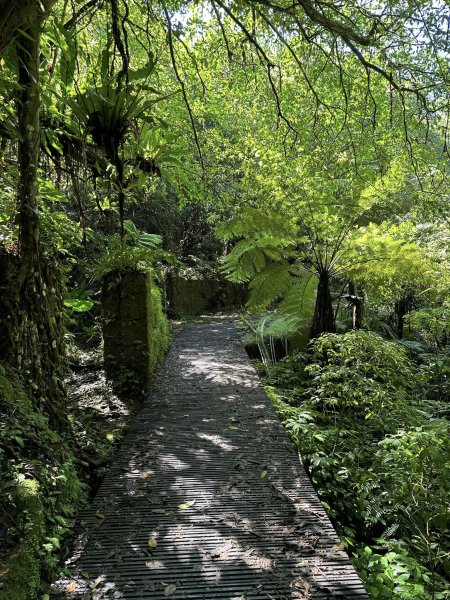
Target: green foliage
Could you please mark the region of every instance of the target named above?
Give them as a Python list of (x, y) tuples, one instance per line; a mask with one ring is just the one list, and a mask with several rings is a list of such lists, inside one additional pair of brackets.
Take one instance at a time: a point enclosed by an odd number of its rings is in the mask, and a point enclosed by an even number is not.
[(372, 598), (447, 598), (449, 566), (448, 511), (450, 438), (448, 422), (434, 418), (442, 411), (430, 381), (439, 386), (447, 384), (447, 374), (441, 363), (436, 368), (433, 355), (420, 354), (418, 363), (412, 362), (407, 345), (385, 340), (375, 333), (361, 331), (324, 335), (311, 344), (308, 355), (298, 354), (283, 360), (269, 370), (268, 392), (298, 447), (323, 504), (336, 524), (341, 540), (355, 553), (355, 563)]
[(412, 287), (418, 290), (424, 289), (431, 285), (436, 276), (437, 265), (429, 258), (424, 250), (414, 239), (414, 229), (412, 223), (406, 220), (399, 225), (385, 222), (378, 225), (372, 223), (355, 231), (346, 244), (346, 259), (348, 263), (347, 272), (354, 280), (364, 286), (369, 296), (375, 296), (378, 301), (385, 299), (399, 299), (404, 289), (408, 287)]
[(381, 449), (377, 454), (385, 488), (389, 490), (390, 510), (399, 527), (399, 535), (406, 534), (410, 539), (411, 545), (415, 552), (424, 558), (424, 562), (431, 571), (436, 571), (441, 565), (446, 573), (450, 573), (450, 535), (449, 531), (450, 515), (448, 500), (450, 492), (450, 423), (443, 421), (435, 421), (429, 424), (408, 430), (401, 430), (393, 435), (387, 436), (381, 443)]
[(410, 337), (418, 339), (431, 348), (435, 350), (444, 346), (450, 337), (450, 307), (447, 303), (442, 306), (436, 307), (429, 307), (412, 311), (407, 317), (406, 324), (409, 330), (408, 337)]
[[(0, 600), (28, 600), (35, 597), (40, 587), (41, 565), (41, 553), (45, 539), (46, 527), (45, 511), (43, 506), (41, 490), (36, 480), (20, 478), (6, 487), (7, 497), (10, 503), (10, 512), (6, 517), (15, 521), (14, 525), (20, 532), (21, 538), (19, 546), (1, 567), (3, 575), (6, 575), (6, 580), (0, 591)], [(6, 510), (2, 505), (2, 511)]]
[[(115, 154), (124, 141), (134, 121), (139, 118), (154, 123), (154, 118), (148, 113), (155, 102), (147, 98), (144, 100), (143, 91), (151, 91), (144, 84), (137, 86), (132, 83), (120, 90), (116, 82), (105, 73), (102, 86), (89, 88), (77, 94), (76, 98), (68, 98), (68, 103), (81, 128), (91, 135), (94, 143), (103, 150), (106, 156), (111, 162), (115, 163)], [(148, 69), (149, 77), (152, 69)]]
[(437, 416), (449, 416), (450, 386), (450, 353), (447, 346), (447, 353), (421, 354), (420, 376), (422, 385), (422, 394), (426, 397), (434, 401)]
[(151, 270), (155, 262), (155, 251), (146, 247), (123, 245), (119, 238), (114, 238), (109, 243), (109, 248), (104, 254), (100, 256), (93, 268), (92, 273), (95, 278), (99, 280), (108, 273), (117, 271), (124, 272), (137, 270)]
[[(416, 560), (410, 556), (406, 549), (400, 545), (395, 551), (383, 548), (384, 552), (376, 551), (367, 546), (357, 552), (353, 561), (363, 580), (367, 591), (372, 599), (389, 599), (430, 600), (431, 596), (427, 589), (433, 575)], [(446, 597), (439, 593), (434, 596), (435, 600)]]
[(47, 180), (39, 178), (39, 193), (41, 197), (41, 205), (40, 220), (42, 228), (43, 239), (47, 253), (54, 256), (55, 252), (59, 255), (72, 256), (73, 251), (80, 246), (82, 237), (79, 226), (67, 213), (68, 200), (56, 187), (51, 180)]
[(64, 305), (72, 311), (76, 313), (84, 313), (90, 311), (94, 305), (93, 301), (86, 299), (68, 298), (64, 300)]
[[(256, 275), (260, 278), (255, 287), (255, 293), (258, 297), (260, 284), (270, 283), (264, 275), (264, 270), (267, 269), (267, 277), (273, 271), (278, 283), (282, 282), (284, 288), (289, 278), (289, 266), (285, 260), (292, 255), (294, 247), (294, 241), (284, 219), (273, 212), (259, 210), (250, 207), (246, 207), (228, 223), (223, 223), (216, 227), (216, 235), (225, 241), (237, 238), (243, 238), (236, 242), (231, 251), (222, 261), (222, 272), (232, 281), (239, 283), (249, 281)], [(277, 299), (276, 284), (267, 290), (272, 299)], [(261, 302), (267, 304), (265, 298), (261, 298)]]
[(139, 231), (131, 220), (124, 220), (124, 229), (127, 233), (127, 237), (123, 240), (126, 242), (130, 242), (140, 246), (146, 247), (151, 249), (155, 249), (161, 246), (162, 242), (162, 237), (158, 235)]
[(253, 318), (250, 316), (241, 316), (239, 323), (239, 327), (243, 336), (244, 342), (248, 345), (257, 344), (263, 364), (267, 367), (276, 363), (276, 354), (274, 344), (275, 340), (283, 340), (286, 346), (286, 339), (289, 333), (295, 332), (297, 324), (295, 320), (284, 317), (279, 317), (269, 313), (267, 313), (258, 318)]
[(326, 334), (312, 344), (312, 360), (305, 370), (311, 378), (311, 400), (325, 413), (336, 415), (345, 414), (345, 418), (353, 417), (376, 421), (376, 425), (382, 432), (390, 424), (384, 420), (388, 411), (392, 414), (396, 424), (408, 421), (413, 408), (407, 398), (412, 388), (413, 372), (405, 348), (394, 342), (386, 341), (378, 334), (366, 331), (351, 331), (344, 334)]
[(116, 236), (112, 237), (107, 240), (107, 247), (102, 255), (98, 258), (91, 271), (94, 278), (100, 280), (106, 275), (111, 272), (123, 272), (139, 270), (146, 271), (155, 273), (154, 267), (163, 261), (169, 264), (173, 264), (177, 262), (174, 256), (170, 253), (160, 248), (162, 241), (161, 236), (144, 232), (140, 232), (130, 220), (124, 221), (124, 228), (126, 233), (123, 240)]
[(15, 229), (12, 224), (13, 222), (15, 211), (15, 189), (11, 186), (4, 186), (1, 192), (0, 205), (0, 242), (6, 245), (11, 244), (14, 240)]
[(160, 171), (167, 181), (171, 181), (170, 167), (182, 167), (182, 158), (185, 151), (176, 144), (176, 136), (167, 132), (164, 128), (155, 126), (151, 127), (146, 122), (141, 130), (138, 139), (130, 143), (126, 153), (131, 157), (136, 156), (140, 156), (154, 165), (158, 165)]
[[(39, 587), (41, 568), (49, 574), (59, 562), (55, 554), (59, 546), (58, 540), (68, 531), (66, 519), (73, 516), (84, 497), (84, 487), (79, 481), (75, 467), (75, 458), (67, 440), (59, 433), (52, 430), (45, 415), (33, 407), (16, 373), (0, 366), (0, 484), (1, 488), (0, 505), (0, 520), (20, 541), (17, 551), (4, 567), (7, 571), (5, 587), (0, 590), (0, 599), (5, 600), (20, 600), (29, 598)], [(29, 577), (23, 577), (25, 571)]]

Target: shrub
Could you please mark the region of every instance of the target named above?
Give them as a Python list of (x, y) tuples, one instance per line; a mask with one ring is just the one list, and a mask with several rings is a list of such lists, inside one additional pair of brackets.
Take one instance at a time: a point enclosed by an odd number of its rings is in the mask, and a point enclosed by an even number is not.
[(443, 421), (435, 421), (426, 425), (408, 430), (403, 430), (386, 437), (380, 444), (380, 449), (377, 454), (384, 488), (389, 490), (389, 510), (392, 522), (396, 525), (395, 535), (408, 539), (416, 553), (423, 557), (423, 561), (431, 572), (450, 573), (450, 536), (449, 532), (450, 516), (448, 501), (450, 494), (450, 425)]
[(431, 579), (431, 575), (417, 560), (410, 556), (404, 548), (400, 547), (395, 551), (391, 550), (378, 552), (366, 546), (356, 553), (353, 562), (363, 580), (370, 597), (374, 599), (431, 600), (432, 596), (426, 589)]
[(380, 430), (380, 434), (397, 426), (399, 422), (408, 422), (411, 418), (411, 404), (409, 398), (414, 382), (414, 369), (407, 355), (405, 348), (395, 342), (387, 341), (376, 333), (364, 331), (351, 331), (344, 334), (325, 334), (313, 342), (311, 363), (306, 367), (306, 371), (311, 378), (310, 396), (315, 405), (323, 412), (333, 415), (339, 421), (351, 419), (375, 421)]
[(448, 423), (435, 417), (443, 412), (442, 402), (436, 404), (437, 389), (442, 390), (447, 384), (445, 355), (438, 357), (419, 353), (414, 363), (409, 348), (399, 342), (387, 341), (375, 333), (354, 331), (343, 334), (327, 334), (313, 341), (308, 358), (294, 357), (279, 362), (270, 372), (268, 391), (300, 452), (321, 500), (335, 524), (343, 544), (354, 548), (356, 565), (372, 598), (405, 598), (429, 600), (448, 597), (445, 578), (450, 571), (448, 526), (450, 517), (447, 503), (450, 492), (449, 464), (450, 439)]

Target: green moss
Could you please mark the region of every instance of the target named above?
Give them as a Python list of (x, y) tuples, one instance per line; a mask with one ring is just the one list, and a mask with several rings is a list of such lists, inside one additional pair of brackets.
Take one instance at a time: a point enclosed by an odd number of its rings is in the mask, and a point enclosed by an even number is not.
[(1, 567), (4, 577), (4, 584), (0, 591), (0, 600), (27, 600), (35, 597), (42, 572), (50, 573), (58, 561), (56, 554), (60, 538), (66, 533), (65, 519), (73, 515), (84, 497), (84, 489), (77, 476), (74, 456), (69, 441), (50, 428), (46, 416), (32, 404), (22, 385), (17, 373), (0, 365), (0, 490), (0, 522), (7, 528), (10, 535), (19, 542), (16, 550)]
[(41, 563), (41, 546), (45, 538), (46, 526), (45, 512), (40, 492), (39, 485), (36, 480), (24, 480), (17, 483), (11, 494), (19, 523), (22, 536), (22, 540), (18, 549), (7, 561), (2, 567), (2, 571), (5, 575), (5, 585), (0, 591), (0, 600), (28, 600), (35, 597), (40, 585)]
[(149, 311), (151, 315), (149, 331), (149, 373), (152, 375), (163, 359), (167, 351), (169, 344), (169, 328), (168, 321), (163, 311), (160, 290), (154, 285), (150, 285), (149, 301), (150, 305)]

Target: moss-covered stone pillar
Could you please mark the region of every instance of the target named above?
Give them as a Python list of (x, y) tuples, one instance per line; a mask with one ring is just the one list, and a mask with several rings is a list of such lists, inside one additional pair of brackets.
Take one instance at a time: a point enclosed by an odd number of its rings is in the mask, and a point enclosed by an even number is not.
[(156, 332), (155, 321), (158, 317), (152, 295), (152, 282), (150, 277), (147, 273), (135, 271), (126, 273), (112, 272), (104, 278), (102, 298), (103, 321), (104, 357), (105, 370), (108, 377), (121, 385), (119, 386), (133, 391), (146, 390), (150, 382), (152, 373), (159, 358), (153, 354), (160, 351), (155, 346), (154, 336)]

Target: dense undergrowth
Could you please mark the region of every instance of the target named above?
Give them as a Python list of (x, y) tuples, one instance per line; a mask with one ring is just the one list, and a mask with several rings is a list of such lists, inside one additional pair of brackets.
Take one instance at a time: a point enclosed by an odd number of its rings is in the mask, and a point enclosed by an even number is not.
[(450, 553), (448, 497), (450, 493), (450, 430), (448, 416), (450, 357), (447, 353), (427, 354), (420, 345), (387, 341), (374, 332), (352, 331), (344, 334), (326, 334), (314, 341), (307, 352), (294, 354), (274, 365), (264, 377), (267, 390), (299, 450), (318, 493), (372, 598), (391, 598), (425, 600), (450, 598)]
[(33, 407), (16, 373), (0, 366), (0, 435), (2, 442), (0, 453), (0, 518), (5, 546), (8, 551), (5, 556), (0, 556), (2, 563), (1, 571), (3, 585), (0, 589), (0, 600), (26, 600), (35, 595), (40, 586), (41, 572), (45, 577), (58, 563), (57, 551), (60, 547), (60, 539), (68, 530), (69, 520), (86, 495), (86, 488), (78, 477), (73, 446), (69, 439), (51, 429), (44, 414)]

